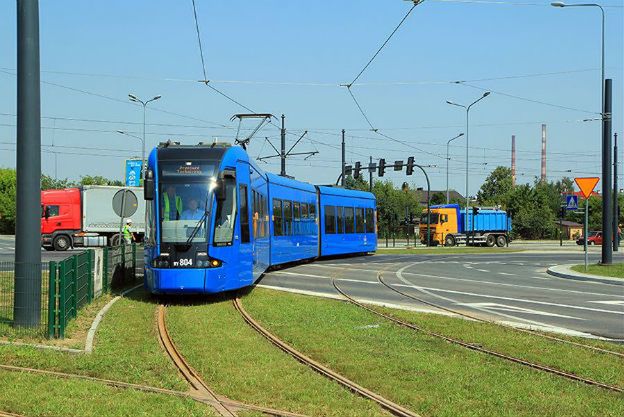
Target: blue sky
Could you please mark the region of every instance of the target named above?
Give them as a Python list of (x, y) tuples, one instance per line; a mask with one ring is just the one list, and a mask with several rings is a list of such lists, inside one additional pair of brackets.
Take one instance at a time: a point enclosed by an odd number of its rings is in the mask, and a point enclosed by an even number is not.
[[(445, 189), (446, 140), (465, 130), (463, 110), (445, 104), (446, 99), (468, 104), (488, 89), (494, 92), (471, 110), (470, 149), (471, 195), (487, 175), (496, 165), (510, 165), (510, 135), (516, 135), (519, 182), (532, 182), (540, 168), (541, 123), (548, 124), (548, 177), (554, 180), (564, 175), (586, 176), (600, 173), (600, 122), (581, 120), (595, 118), (600, 110), (600, 10), (592, 8), (554, 8), (539, 0), (493, 2), (428, 1), (418, 6), (352, 89), (376, 129), (402, 144), (372, 132), (341, 83), (350, 82), (412, 5), (401, 0), (297, 1), (196, 1), (208, 77), (213, 85), (255, 111), (286, 115), (291, 145), (304, 130), (310, 131), (296, 151), (320, 151), (315, 157), (288, 160), (288, 173), (302, 180), (318, 183), (334, 182), (340, 170), (340, 129), (347, 129), (347, 161), (368, 161), (368, 155), (392, 161), (415, 156), (418, 163), (435, 165), (430, 171), (433, 189)], [(161, 93), (162, 97), (148, 109), (147, 143), (150, 147), (170, 138), (190, 144), (205, 141), (234, 139), (236, 125), (228, 120), (234, 113), (247, 112), (196, 81), (203, 78), (191, 0), (162, 1), (148, 0), (92, 2), (60, 0), (40, 1), (43, 141), (42, 168), (47, 174), (73, 178), (88, 174), (122, 178), (124, 158), (140, 155), (140, 141), (115, 133), (118, 129), (141, 135), (142, 110), (126, 100), (130, 91), (145, 99)], [(15, 1), (0, 1), (0, 166), (14, 166), (16, 57)], [(623, 14), (622, 1), (609, 0), (606, 20), (607, 76), (614, 79), (614, 132), (622, 133)], [(451, 147), (451, 187), (464, 191), (465, 139), (457, 139)], [(278, 147), (278, 129), (269, 125), (253, 139), (249, 151), (253, 157), (272, 153), (265, 137)], [(400, 184), (406, 177), (392, 172), (385, 176)], [(408, 182), (421, 187), (425, 181), (415, 174)], [(277, 158), (265, 166), (269, 170), (280, 171)], [(453, 80), (471, 80), (470, 86), (454, 84)]]

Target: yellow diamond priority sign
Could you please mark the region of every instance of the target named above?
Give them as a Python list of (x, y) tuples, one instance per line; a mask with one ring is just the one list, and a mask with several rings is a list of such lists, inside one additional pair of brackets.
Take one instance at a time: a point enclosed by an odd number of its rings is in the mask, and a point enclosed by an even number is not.
[(592, 193), (595, 187), (599, 181), (599, 177), (581, 177), (579, 178), (575, 178), (575, 181), (585, 199), (588, 199)]

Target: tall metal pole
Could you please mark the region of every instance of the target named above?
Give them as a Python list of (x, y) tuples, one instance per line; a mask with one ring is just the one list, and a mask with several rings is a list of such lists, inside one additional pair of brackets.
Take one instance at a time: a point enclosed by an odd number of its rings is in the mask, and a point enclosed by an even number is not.
[(146, 163), (145, 158), (145, 152), (146, 130), (146, 107), (147, 103), (143, 103), (143, 124), (142, 155), (141, 177), (143, 180), (144, 176)]
[(614, 251), (618, 251), (620, 242), (619, 223), (619, 196), (618, 173), (618, 158), (617, 133), (614, 133), (614, 153), (613, 157), (614, 161), (614, 191), (613, 195), (614, 203), (613, 202), (614, 210), (613, 216), (614, 218)]
[(612, 149), (611, 125), (612, 99), (612, 79), (605, 79), (605, 85), (603, 111), (603, 132), (602, 153), (603, 157), (602, 166), (602, 188), (603, 192), (602, 221), (603, 240), (602, 247), (602, 264), (608, 265), (612, 263), (613, 239), (613, 227), (611, 195), (612, 183), (612, 173), (611, 169), (612, 159), (611, 153)]
[(372, 192), (373, 190), (373, 172), (372, 168), (373, 160), (372, 156), (370, 156), (369, 165), (369, 192)]
[(452, 141), (459, 138), (460, 137), (464, 136), (464, 133), (461, 133), (456, 136), (452, 138), (447, 141), (446, 154), (446, 203), (449, 204), (450, 197), (449, 196), (449, 164), (450, 160), (449, 151), (449, 146)]
[(341, 162), (342, 160), (341, 167), (342, 176), (341, 179), (341, 184), (344, 188), (345, 184), (345, 170), (346, 162), (345, 141), (345, 129), (342, 129), (342, 134), (341, 155), (342, 155)]
[(430, 246), (430, 183), (429, 178), (426, 172), (422, 166), (417, 164), (415, 164), (423, 173), (425, 176), (427, 183), (427, 235), (426, 246)]
[(281, 148), (280, 152), (281, 164), (281, 168), (280, 175), (282, 176), (286, 176), (286, 150), (285, 152), (286, 142), (285, 117), (283, 113), (281, 116)]
[(585, 206), (584, 227), (584, 267), (585, 271), (587, 271), (588, 263), (588, 216), (589, 198), (585, 199)]
[[(466, 108), (466, 164), (465, 193), (466, 202), (465, 213), (465, 228), (466, 234), (468, 231), (468, 217), (469, 195), (469, 174), (468, 170), (469, 162), (469, 113), (471, 105)], [(468, 239), (466, 239), (466, 246), (468, 246)]]
[(41, 132), (40, 109), (40, 69), (39, 46), (39, 17), (38, 0), (17, 0), (17, 141), (16, 164), (17, 179), (15, 273), (14, 296), (14, 326), (33, 327), (39, 325), (41, 313), (41, 249), (40, 245), (41, 193)]

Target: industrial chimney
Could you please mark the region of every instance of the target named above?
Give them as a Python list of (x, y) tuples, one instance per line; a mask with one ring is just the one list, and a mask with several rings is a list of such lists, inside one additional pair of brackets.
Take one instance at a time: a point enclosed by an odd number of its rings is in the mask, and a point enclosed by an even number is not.
[(542, 141), (541, 162), (541, 181), (544, 182), (547, 180), (546, 173), (546, 124), (542, 124)]
[(515, 139), (515, 135), (512, 135), (511, 140), (511, 169), (512, 181), (512, 185), (515, 186), (516, 180), (516, 156)]

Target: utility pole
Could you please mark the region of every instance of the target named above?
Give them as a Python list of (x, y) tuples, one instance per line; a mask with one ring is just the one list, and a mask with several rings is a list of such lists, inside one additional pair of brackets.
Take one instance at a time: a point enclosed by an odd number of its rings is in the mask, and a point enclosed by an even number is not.
[(613, 251), (619, 251), (619, 212), (618, 189), (618, 155), (617, 136), (617, 132), (614, 135), (613, 162), (613, 229)]
[(341, 184), (344, 188), (345, 184), (345, 170), (346, 162), (345, 141), (345, 129), (342, 129), (342, 142), (341, 147), (342, 159), (341, 170), (342, 174), (341, 179)]
[(280, 175), (282, 176), (286, 176), (286, 153), (285, 149), (286, 145), (286, 138), (285, 121), (285, 117), (283, 113), (281, 116), (281, 149), (280, 153), (281, 163), (281, 168)]
[(19, 327), (34, 327), (40, 324), (41, 296), (41, 250), (40, 246), (41, 190), (40, 184), (41, 176), (41, 130), (40, 107), (40, 66), (39, 43), (39, 15), (38, 0), (17, 0), (17, 150), (16, 155), (17, 189), (16, 210), (17, 208), (14, 289), (14, 326)]
[(374, 157), (370, 156), (369, 165), (369, 192), (371, 192), (372, 194), (373, 188), (373, 175), (374, 171), (373, 162), (373, 158)]
[(604, 86), (604, 98), (602, 119), (603, 123), (602, 128), (603, 132), (602, 154), (603, 158), (602, 165), (602, 185), (603, 195), (602, 218), (603, 241), (602, 246), (602, 256), (601, 263), (607, 265), (612, 264), (613, 240), (613, 235), (612, 202), (611, 204), (612, 175), (611, 168), (612, 158), (611, 154), (612, 150), (612, 140), (611, 136), (612, 122), (612, 79), (606, 79)]

